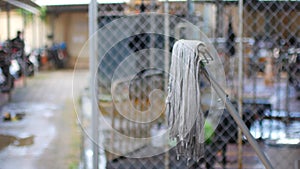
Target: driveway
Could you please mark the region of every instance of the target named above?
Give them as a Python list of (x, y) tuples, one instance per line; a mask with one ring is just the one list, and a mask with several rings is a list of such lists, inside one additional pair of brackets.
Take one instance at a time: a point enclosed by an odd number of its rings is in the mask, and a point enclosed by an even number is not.
[[(2, 106), (0, 112), (0, 169), (13, 169), (17, 168), (28, 169), (60, 169), (73, 168), (78, 164), (80, 152), (80, 130), (77, 125), (76, 114), (74, 110), (73, 97), (75, 101), (75, 107), (81, 92), (87, 85), (88, 79), (87, 80), (88, 71), (85, 70), (77, 71), (75, 81), (73, 79), (73, 71), (69, 70), (61, 70), (63, 71), (45, 72), (41, 72), (34, 77), (26, 79), (26, 86), (18, 87), (14, 90), (11, 102)], [(4, 121), (2, 117), (6, 114), (10, 114), (14, 117), (12, 121)], [(76, 84), (72, 90), (73, 84)]]

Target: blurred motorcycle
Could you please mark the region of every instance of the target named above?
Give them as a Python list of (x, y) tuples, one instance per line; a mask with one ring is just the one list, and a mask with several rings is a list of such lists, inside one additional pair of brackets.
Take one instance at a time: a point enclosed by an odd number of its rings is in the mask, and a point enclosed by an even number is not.
[[(296, 90), (298, 92), (300, 92), (300, 48), (291, 48), (288, 50), (289, 62), (289, 72), (288, 77), (289, 75), (289, 81)], [(300, 97), (299, 95), (298, 97)]]
[(7, 93), (11, 91), (14, 87), (14, 78), (11, 74), (10, 72), (11, 60), (11, 45), (9, 41), (5, 41), (2, 45), (1, 43), (0, 52), (0, 89), (2, 93)]
[(38, 72), (40, 66), (41, 50), (42, 49), (38, 48), (33, 50), (31, 50), (33, 51), (29, 54), (28, 59), (33, 65), (33, 75), (34, 73), (34, 72)]
[(35, 71), (34, 64), (30, 61), (29, 57), (30, 59), (31, 54), (26, 55), (22, 53), (23, 52), (16, 48), (12, 48), (11, 59), (10, 73), (16, 78), (14, 79), (16, 79), (20, 78), (23, 74), (26, 76), (33, 76), (34, 74), (34, 69)]
[(54, 44), (54, 45), (47, 49), (47, 53), (49, 61), (51, 61), (53, 65), (54, 65), (56, 69), (61, 69), (66, 67), (67, 65), (68, 60), (68, 56), (66, 48), (66, 44), (63, 42), (59, 44)]
[(295, 90), (297, 93), (297, 98), (300, 99), (300, 49), (299, 45), (296, 42), (291, 44), (294, 44), (289, 46), (288, 47), (287, 42), (285, 42), (279, 47), (274, 48), (273, 53), (274, 56), (276, 60), (276, 62), (279, 66), (279, 67), (282, 71), (286, 71), (288, 76), (288, 80), (290, 85), (295, 88)]

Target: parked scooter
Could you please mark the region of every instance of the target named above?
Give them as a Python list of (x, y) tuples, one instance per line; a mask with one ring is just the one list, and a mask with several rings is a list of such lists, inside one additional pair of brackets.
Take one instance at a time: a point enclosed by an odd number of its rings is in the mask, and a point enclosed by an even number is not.
[(2, 93), (7, 93), (11, 91), (14, 87), (14, 78), (11, 74), (10, 72), (11, 60), (11, 46), (10, 41), (7, 41), (3, 43), (0, 48), (0, 85), (0, 89)]
[(21, 77), (23, 72), (22, 73), (23, 61), (21, 52), (16, 50), (16, 49), (13, 48), (11, 53), (10, 60), (11, 58), (11, 63), (9, 69), (11, 75), (16, 79), (20, 78)]
[(289, 84), (295, 89), (296, 93), (298, 99), (300, 99), (300, 45), (295, 38), (291, 38), (288, 43), (282, 40), (282, 42), (279, 47), (274, 48), (273, 53), (277, 63), (278, 64), (282, 71), (286, 71), (288, 76)]
[(59, 44), (55, 44), (49, 48), (45, 48), (47, 49), (48, 60), (52, 62), (56, 69), (61, 69), (66, 67), (67, 65), (68, 60), (68, 56), (66, 48), (66, 44), (63, 42)]
[(17, 48), (12, 48), (11, 61), (10, 72), (15, 78), (16, 79), (20, 78), (23, 74), (26, 76), (33, 76), (34, 74), (34, 64), (30, 61), (29, 56), (30, 58), (30, 54), (26, 55), (21, 51)]
[(35, 67), (34, 63), (30, 60), (30, 55), (28, 55), (27, 57), (26, 55), (25, 62), (26, 66), (25, 73), (26, 71), (26, 76), (33, 76), (34, 75), (36, 70)]
[(28, 67), (33, 69), (32, 72), (33, 70), (32, 74), (33, 72), (32, 76), (35, 72), (38, 72), (40, 66), (41, 58), (41, 53), (43, 51), (39, 48), (33, 50), (31, 50), (33, 51), (29, 54), (28, 59), (32, 64), (33, 67)]
[[(295, 88), (296, 92), (300, 93), (300, 48), (296, 48), (292, 47), (294, 48), (289, 48), (288, 52), (289, 58), (289, 72), (288, 77), (289, 75), (289, 81), (291, 85)], [(297, 95), (298, 99), (300, 99), (300, 94)]]

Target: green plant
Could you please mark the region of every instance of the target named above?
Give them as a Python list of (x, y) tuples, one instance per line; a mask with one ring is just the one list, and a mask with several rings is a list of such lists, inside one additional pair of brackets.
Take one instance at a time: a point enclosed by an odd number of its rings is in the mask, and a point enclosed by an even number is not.
[[(22, 9), (16, 9), (17, 13), (19, 13), (20, 16), (21, 14), (24, 18), (24, 22), (25, 26), (33, 20), (33, 14), (30, 12), (26, 10)], [(47, 9), (44, 5), (43, 7), (39, 8), (39, 17), (41, 21), (45, 22), (46, 20), (47, 13)]]
[(16, 12), (22, 16), (23, 16), (24, 20), (24, 26), (25, 26), (33, 20), (33, 14), (30, 12), (26, 10), (22, 9), (16, 9)]
[(43, 20), (45, 23), (47, 14), (47, 10), (46, 6), (44, 6), (40, 8), (40, 14), (39, 16), (42, 22)]

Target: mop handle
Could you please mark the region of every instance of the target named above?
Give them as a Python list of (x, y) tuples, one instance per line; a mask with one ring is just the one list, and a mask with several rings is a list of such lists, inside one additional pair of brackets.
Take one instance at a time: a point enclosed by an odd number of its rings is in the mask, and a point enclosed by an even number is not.
[(213, 58), (209, 52), (206, 46), (204, 45), (206, 44), (201, 43), (199, 44), (198, 44), (197, 48), (198, 56), (200, 56), (200, 61), (203, 63), (209, 63), (209, 61), (213, 61)]
[(225, 105), (230, 114), (233, 118), (234, 120), (240, 128), (246, 137), (250, 144), (254, 149), (259, 158), (262, 162), (264, 165), (266, 169), (273, 169), (273, 168), (270, 162), (263, 152), (261, 151), (259, 146), (257, 142), (251, 134), (247, 127), (239, 115), (237, 111), (227, 96), (227, 95), (220, 85), (217, 82), (214, 78), (204, 66), (204, 64), (201, 65), (203, 65), (201, 68), (201, 69), (205, 76), (210, 82), (212, 86), (215, 90), (217, 94), (225, 103)]

